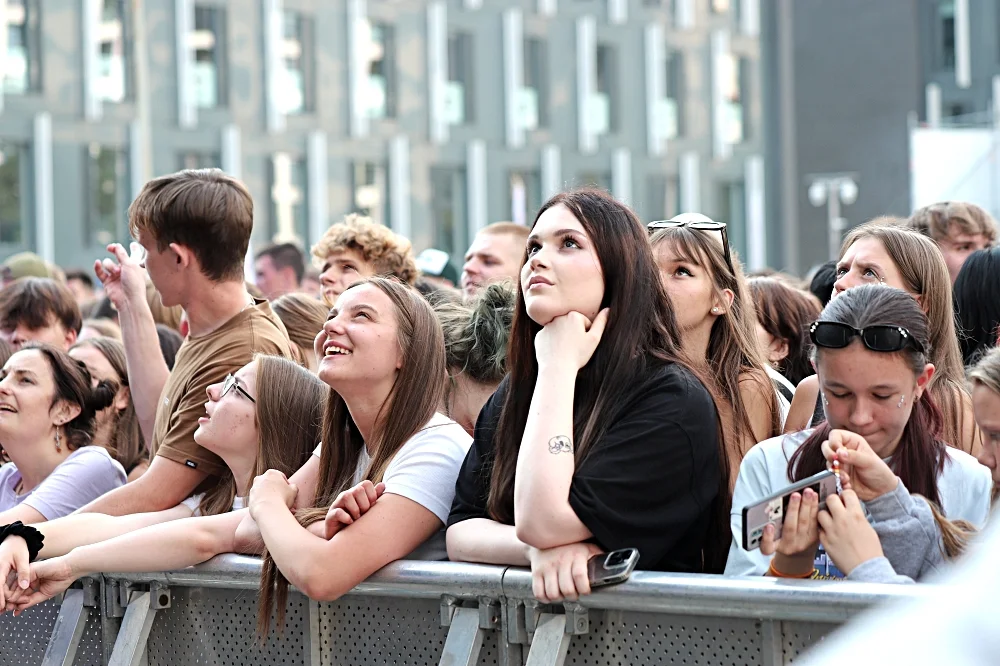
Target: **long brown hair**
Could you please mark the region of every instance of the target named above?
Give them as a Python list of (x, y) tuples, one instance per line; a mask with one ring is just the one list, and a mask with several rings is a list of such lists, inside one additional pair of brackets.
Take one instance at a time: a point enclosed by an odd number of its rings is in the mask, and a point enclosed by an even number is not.
[(808, 332), (809, 325), (817, 318), (822, 308), (817, 298), (813, 295), (795, 288), (778, 279), (767, 277), (759, 277), (748, 280), (749, 290), (755, 302), (757, 321), (771, 336), (787, 343), (788, 354), (778, 365), (778, 369), (794, 387), (806, 377), (814, 374), (810, 361), (811, 344)]
[[(121, 410), (115, 409), (112, 417), (113, 424), (109, 441), (97, 443), (105, 448), (113, 458), (119, 462), (128, 473), (146, 457), (147, 449), (130, 392), (127, 406)], [(106, 337), (86, 339), (77, 343), (70, 350), (82, 347), (91, 347), (101, 353), (112, 367), (116, 376), (120, 391), (129, 389), (127, 366), (124, 346), (120, 341)]]
[(754, 433), (751, 418), (740, 392), (741, 382), (753, 381), (764, 396), (770, 415), (770, 423), (764, 440), (781, 433), (780, 411), (775, 390), (766, 372), (767, 363), (756, 334), (756, 311), (736, 252), (731, 253), (732, 272), (726, 262), (723, 246), (709, 233), (685, 227), (659, 229), (650, 239), (653, 248), (668, 242), (682, 260), (705, 269), (710, 274), (716, 296), (722, 301), (724, 291), (729, 290), (733, 295), (733, 300), (727, 311), (714, 322), (705, 359), (691, 359), (696, 363), (706, 363), (717, 396), (721, 396), (732, 411), (732, 428), (725, 435), (731, 464), (736, 472), (745, 452), (743, 441), (755, 442), (762, 439)]
[[(574, 398), (573, 434), (577, 468), (626, 407), (625, 398), (641, 378), (656, 368), (673, 362), (691, 370), (680, 350), (680, 337), (674, 313), (658, 273), (644, 226), (630, 209), (605, 192), (594, 189), (582, 189), (555, 195), (540, 208), (532, 227), (547, 209), (562, 205), (574, 215), (591, 239), (603, 273), (605, 287), (602, 308), (610, 308), (608, 323), (590, 362), (577, 374)], [(494, 439), (495, 451), (487, 509), (492, 519), (509, 525), (514, 523), (514, 484), (517, 458), (538, 373), (534, 339), (542, 327), (527, 315), (523, 292), (519, 288), (508, 350), (508, 385)], [(720, 484), (704, 554), (707, 571), (722, 571), (729, 543), (729, 468), (722, 436), (719, 440)]]
[[(929, 386), (944, 418), (943, 438), (946, 443), (965, 451), (963, 436), (965, 428), (964, 407), (970, 400), (965, 384), (964, 366), (957, 335), (951, 282), (946, 263), (937, 245), (927, 237), (901, 226), (905, 221), (897, 218), (881, 217), (854, 229), (848, 234), (840, 254), (842, 258), (853, 244), (864, 238), (873, 238), (879, 241), (899, 271), (908, 292), (917, 296), (930, 324), (930, 361), (937, 368)], [(977, 426), (973, 425), (973, 440), (982, 439)]]
[[(369, 443), (364, 441), (341, 395), (330, 389), (324, 414), (319, 482), (313, 508), (299, 511), (295, 515), (303, 526), (323, 519), (338, 494), (352, 485), (363, 447), (372, 452), (370, 463), (363, 479), (380, 482), (391, 461), (405, 443), (429, 423), (442, 399), (446, 374), (444, 341), (441, 327), (430, 306), (416, 291), (394, 279), (373, 277), (354, 284), (349, 289), (368, 284), (384, 292), (393, 304), (397, 328), (397, 342), (403, 354), (403, 363), (386, 398), (377, 414)], [(258, 614), (258, 631), (264, 637), (269, 628), (272, 605), (277, 609), (278, 626), (282, 626), (287, 594), (287, 581), (265, 550), (261, 578)]]
[[(925, 352), (910, 348), (892, 353), (905, 360), (915, 377), (923, 371), (932, 352), (928, 319), (916, 301), (906, 293), (894, 288), (875, 285), (864, 285), (845, 291), (830, 302), (820, 315), (819, 321), (836, 322), (859, 329), (882, 325), (904, 327)], [(908, 490), (940, 505), (937, 479), (946, 462), (945, 444), (941, 441), (942, 415), (935, 402), (930, 390), (925, 390), (913, 408), (892, 458), (891, 467)], [(800, 481), (827, 468), (821, 445), (828, 437), (832, 426), (824, 421), (790, 457), (787, 469), (790, 480)], [(820, 347), (813, 352), (821, 376), (824, 350)], [(861, 345), (860, 341), (853, 341), (852, 345)], [(872, 354), (888, 353), (868, 351)]]
[[(321, 434), (323, 399), (328, 389), (317, 377), (291, 360), (270, 355), (256, 355), (254, 359), (256, 366), (256, 399), (255, 420), (257, 428), (258, 449), (253, 476), (257, 476), (270, 469), (276, 469), (290, 476), (308, 461)], [(203, 515), (216, 515), (230, 511), (237, 493), (236, 482), (228, 468), (203, 499), (199, 508)]]

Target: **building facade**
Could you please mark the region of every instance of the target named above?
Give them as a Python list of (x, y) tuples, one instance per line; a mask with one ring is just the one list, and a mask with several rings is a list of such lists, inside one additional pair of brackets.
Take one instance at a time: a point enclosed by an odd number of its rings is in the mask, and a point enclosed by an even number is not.
[(126, 209), (146, 179), (183, 168), (218, 166), (245, 181), (255, 200), (254, 246), (289, 240), (308, 248), (332, 222), (353, 211), (367, 214), (412, 239), (417, 250), (434, 246), (460, 259), (476, 230), (498, 219), (529, 223), (545, 198), (569, 186), (592, 184), (609, 189), (648, 221), (695, 209), (730, 223), (733, 242), (755, 268), (767, 264), (759, 0), (43, 0), (0, 0), (0, 74), (0, 257), (27, 248), (67, 267), (89, 265), (108, 242), (128, 239)]

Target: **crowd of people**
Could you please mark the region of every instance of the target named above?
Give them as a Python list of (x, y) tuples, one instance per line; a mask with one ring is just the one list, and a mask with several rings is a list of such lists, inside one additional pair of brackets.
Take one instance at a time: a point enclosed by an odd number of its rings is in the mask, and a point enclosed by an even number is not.
[[(839, 257), (803, 280), (777, 272), (745, 275), (724, 224), (695, 213), (647, 223), (604, 191), (584, 189), (559, 193), (542, 206), (530, 227), (501, 222), (477, 233), (459, 270), (437, 249), (415, 255), (407, 238), (356, 214), (333, 224), (311, 250), (312, 267), (294, 243), (269, 246), (255, 256), (253, 284), (243, 275), (253, 222), (253, 201), (243, 184), (217, 170), (181, 171), (149, 182), (128, 209), (131, 249), (116, 245), (88, 271), (64, 271), (24, 254), (4, 263), (0, 308), (0, 610), (24, 611), (90, 573), (162, 570), (190, 566), (227, 551), (261, 555), (260, 628), (283, 612), (288, 582), (315, 600), (337, 599), (384, 565), (404, 557), (530, 566), (537, 599), (550, 602), (590, 593), (587, 561), (597, 553), (636, 547), (641, 570), (913, 583), (960, 555), (989, 519), (1000, 455), (1000, 276), (993, 218), (972, 204), (946, 203), (916, 211), (910, 219), (878, 218), (849, 232)], [(843, 490), (822, 502), (812, 488), (791, 495), (778, 536), (773, 524), (765, 529), (758, 549), (744, 549), (742, 510), (803, 479), (836, 466)]]

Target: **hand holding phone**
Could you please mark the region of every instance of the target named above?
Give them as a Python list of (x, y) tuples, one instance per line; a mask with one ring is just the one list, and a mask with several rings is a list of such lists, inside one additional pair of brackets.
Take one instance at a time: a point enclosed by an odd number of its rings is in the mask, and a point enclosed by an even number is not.
[[(837, 494), (836, 478), (831, 471), (823, 471), (776, 493), (752, 505), (743, 508), (743, 524), (742, 543), (744, 550), (750, 551), (760, 548), (767, 525), (774, 525), (773, 542), (781, 539), (786, 515), (793, 492), (800, 496), (807, 488), (813, 490), (818, 496), (817, 510), (824, 509), (827, 496)], [(797, 501), (796, 506), (796, 521), (800, 518)]]
[(592, 556), (588, 562), (588, 577), (591, 588), (621, 583), (627, 580), (637, 564), (639, 559), (639, 551), (634, 548), (626, 548), (606, 553), (602, 553)]

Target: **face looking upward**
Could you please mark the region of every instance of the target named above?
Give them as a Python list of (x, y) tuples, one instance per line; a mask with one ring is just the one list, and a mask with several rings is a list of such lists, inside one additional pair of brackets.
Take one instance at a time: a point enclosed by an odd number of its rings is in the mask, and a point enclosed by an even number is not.
[(478, 234), (466, 254), (460, 281), (465, 298), (471, 298), (482, 288), (493, 282), (504, 280), (516, 281), (524, 251), (523, 247), (515, 236), (509, 233), (495, 233), (484, 231)]
[(934, 372), (934, 366), (929, 363), (917, 377), (902, 354), (873, 352), (864, 347), (860, 340), (855, 339), (849, 346), (841, 349), (822, 348), (818, 353), (817, 372), (827, 418), (832, 428), (848, 430), (864, 437), (875, 452), (883, 457), (892, 454), (910, 417), (914, 405), (926, 388)]
[(710, 330), (716, 319), (721, 316), (732, 299), (732, 293), (728, 291), (723, 292), (726, 302), (719, 297), (709, 270), (704, 265), (705, 261), (695, 262), (681, 255), (672, 241), (668, 239), (660, 242), (653, 248), (662, 282), (670, 298), (677, 320), (678, 325), (682, 332), (691, 331), (706, 327)]
[(546, 210), (538, 219), (527, 242), (527, 261), (521, 270), (520, 283), (528, 316), (539, 325), (545, 326), (555, 318), (576, 311), (593, 321), (600, 311), (605, 289), (603, 272), (593, 242), (578, 219), (564, 205), (556, 205)]
[(321, 295), (327, 305), (333, 306), (337, 299), (350, 285), (363, 279), (375, 275), (375, 269), (364, 258), (360, 251), (353, 249), (344, 249), (330, 254), (326, 259), (320, 275)]
[[(8, 452), (22, 443), (32, 444), (51, 434), (54, 426), (63, 425), (75, 416), (65, 411), (67, 403), (61, 401), (53, 405), (56, 389), (52, 370), (43, 353), (33, 348), (14, 353), (0, 372), (0, 438)], [(77, 405), (75, 413), (80, 413)]]
[(879, 239), (869, 237), (860, 239), (851, 245), (837, 264), (833, 298), (851, 288), (864, 284), (884, 284), (911, 293), (897, 267)]
[(373, 284), (363, 284), (347, 290), (339, 297), (315, 343), (315, 351), (320, 361), (317, 373), (319, 378), (346, 398), (351, 393), (359, 389), (366, 391), (373, 389), (387, 393), (403, 363), (402, 350), (398, 341), (398, 323), (394, 305), (388, 295)]
[(256, 375), (257, 367), (254, 361), (235, 372), (235, 382), (230, 382), (228, 392), (223, 393), (226, 386), (225, 378), (221, 378), (218, 383), (210, 385), (207, 390), (206, 416), (200, 418), (193, 438), (198, 444), (223, 457), (225, 453), (235, 451), (242, 452), (257, 445), (256, 404), (250, 398), (257, 399)]

